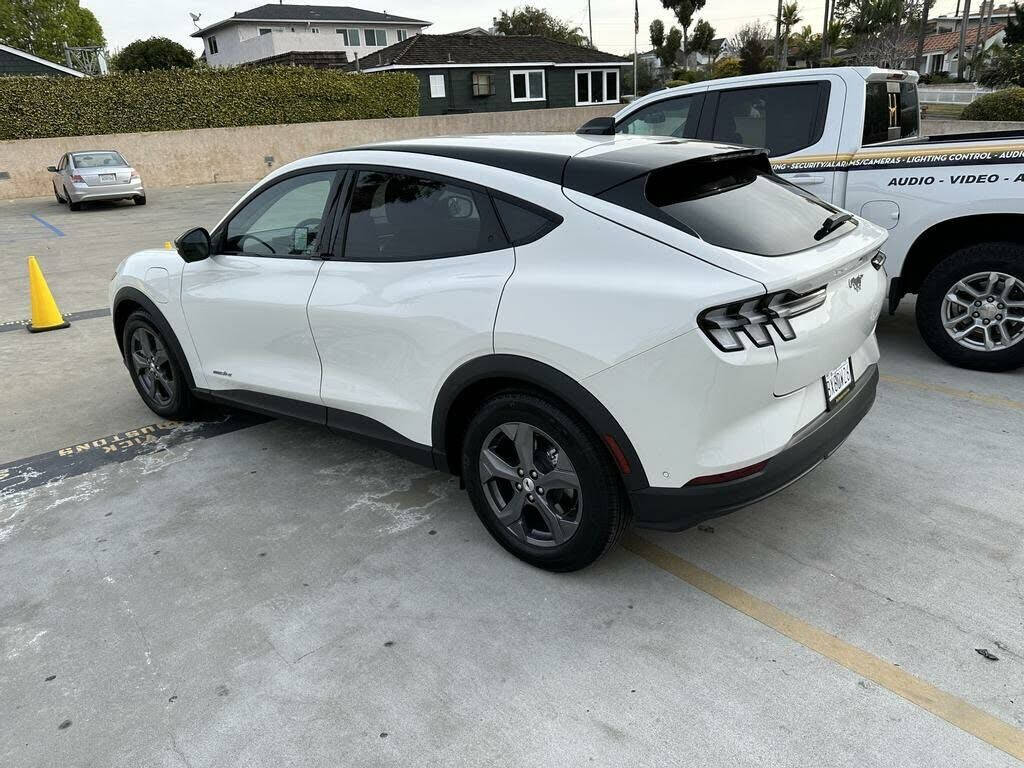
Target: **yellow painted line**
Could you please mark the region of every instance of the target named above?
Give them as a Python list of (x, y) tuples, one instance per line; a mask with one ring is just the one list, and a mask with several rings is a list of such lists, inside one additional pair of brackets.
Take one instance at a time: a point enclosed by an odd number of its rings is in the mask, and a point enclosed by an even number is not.
[(1024, 411), (1024, 402), (1018, 401), (995, 395), (988, 395), (904, 377), (882, 374), (879, 378), (885, 382), (915, 388), (921, 390), (968, 400), (995, 407)]
[(635, 534), (630, 534), (624, 541), (625, 548), (643, 559), (781, 634), (887, 689), (910, 702), (1013, 757), (1024, 760), (1024, 731), (915, 676), (901, 668), (781, 610)]

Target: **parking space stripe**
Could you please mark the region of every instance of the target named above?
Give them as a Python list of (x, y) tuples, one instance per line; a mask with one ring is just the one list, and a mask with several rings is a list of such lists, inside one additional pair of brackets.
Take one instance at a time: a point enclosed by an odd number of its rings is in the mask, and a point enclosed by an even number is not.
[[(100, 308), (96, 309), (69, 313), (63, 315), (64, 319), (70, 322), (81, 320), (105, 317), (109, 317), (111, 313), (109, 308)], [(30, 323), (29, 319), (0, 321), (0, 333), (18, 330), (22, 330)]]
[(1024, 760), (1024, 731), (911, 674), (903, 669), (804, 621), (762, 600), (635, 534), (631, 534), (622, 542), (625, 549), (701, 591), (781, 634), (868, 679), (988, 744), (1020, 760)]
[(108, 464), (126, 462), (142, 455), (155, 453), (185, 443), (226, 434), (270, 421), (271, 417), (245, 412), (233, 412), (217, 420), (201, 422), (186, 422), (168, 421), (156, 423), (78, 443), (55, 450), (0, 465), (0, 500), (9, 495), (48, 484), (53, 481), (81, 475)]
[(910, 378), (881, 374), (880, 379), (885, 382), (909, 387), (957, 398), (969, 400), (994, 407), (1024, 411), (1024, 402), (1014, 400), (995, 395), (988, 395), (931, 383)]
[(38, 215), (33, 213), (29, 216), (51, 231), (58, 237), (63, 237), (66, 235), (60, 229), (48, 222)]

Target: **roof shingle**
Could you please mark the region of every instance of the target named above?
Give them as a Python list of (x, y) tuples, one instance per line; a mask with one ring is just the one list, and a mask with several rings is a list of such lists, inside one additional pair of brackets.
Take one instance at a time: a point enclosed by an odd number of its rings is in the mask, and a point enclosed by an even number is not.
[(401, 23), (429, 26), (430, 22), (346, 6), (305, 5), (268, 3), (246, 11), (236, 12), (233, 16), (210, 25), (191, 35), (194, 37), (220, 26), (237, 21), (280, 21), (335, 23), (346, 22)]

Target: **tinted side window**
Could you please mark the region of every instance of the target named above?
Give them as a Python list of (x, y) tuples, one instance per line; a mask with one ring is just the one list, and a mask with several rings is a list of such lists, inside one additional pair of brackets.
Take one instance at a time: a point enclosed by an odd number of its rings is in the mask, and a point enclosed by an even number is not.
[(561, 219), (552, 215), (548, 215), (538, 210), (534, 210), (501, 198), (495, 198), (494, 203), (504, 229), (513, 245), (524, 245), (541, 237), (560, 223)]
[(359, 171), (352, 193), (345, 240), (345, 259), (372, 261), (404, 261), (455, 256), (490, 251), (508, 246), (494, 215), (490, 200), (486, 194), (441, 180), (380, 171)]
[(822, 125), (818, 117), (819, 107), (823, 93), (822, 83), (813, 82), (787, 85), (721, 91), (712, 137), (717, 141), (767, 148), (771, 157), (785, 155), (813, 145), (820, 138)]
[(316, 252), (323, 218), (336, 176), (335, 171), (324, 171), (295, 176), (275, 184), (261, 192), (238, 211), (228, 224), (224, 249), (225, 253), (243, 253), (262, 256), (307, 256)]
[(881, 82), (868, 82), (866, 88), (865, 117), (862, 144), (867, 145), (919, 135), (919, 118), (917, 85), (913, 83)]
[(643, 135), (672, 136), (678, 138), (695, 138), (703, 94), (696, 94), (657, 102), (642, 108), (622, 121), (616, 130), (620, 133)]

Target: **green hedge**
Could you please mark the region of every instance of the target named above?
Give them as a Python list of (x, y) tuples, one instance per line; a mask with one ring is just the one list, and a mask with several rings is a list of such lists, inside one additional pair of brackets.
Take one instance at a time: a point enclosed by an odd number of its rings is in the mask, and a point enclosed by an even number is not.
[(1024, 87), (1011, 87), (979, 97), (964, 109), (961, 116), (965, 120), (1002, 121), (1024, 121)]
[(418, 79), (409, 73), (358, 74), (300, 67), (254, 67), (225, 69), (183, 69), (117, 74), (92, 78), (61, 78), (16, 77), (0, 78), (0, 140), (291, 123), (414, 116), (418, 114)]

